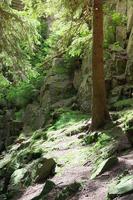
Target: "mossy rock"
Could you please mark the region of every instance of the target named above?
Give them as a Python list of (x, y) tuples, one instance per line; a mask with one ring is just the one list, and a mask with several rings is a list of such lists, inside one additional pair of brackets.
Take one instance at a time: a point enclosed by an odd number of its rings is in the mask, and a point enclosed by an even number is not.
[(35, 176), (34, 174), (35, 178), (35, 182), (37, 183), (44, 182), (49, 176), (54, 174), (56, 163), (54, 160), (55, 159), (49, 158), (50, 159), (45, 158), (41, 158), (35, 165)]
[(31, 199), (32, 200), (45, 200), (46, 199), (47, 200), (47, 194), (55, 187), (55, 183), (49, 180), (47, 180), (45, 184), (43, 189), (39, 195)]
[(25, 149), (23, 149), (17, 154), (16, 158), (17, 162), (24, 164), (26, 164), (32, 161), (41, 157), (43, 152), (42, 153), (42, 149), (38, 148), (34, 149), (34, 148), (29, 147)]
[(77, 193), (79, 189), (81, 186), (81, 184), (76, 182), (74, 183), (73, 183), (70, 185), (66, 187), (59, 193), (55, 199), (56, 200), (65, 200), (72, 196), (76, 193)]
[(117, 181), (116, 181), (109, 186), (108, 193), (108, 198), (110, 199), (114, 199), (116, 197), (125, 195), (129, 193), (133, 193), (133, 175), (128, 175), (124, 177)]
[(133, 106), (133, 99), (131, 98), (127, 99), (120, 100), (113, 104), (113, 106), (117, 111), (127, 108), (132, 108)]
[(42, 129), (38, 129), (40, 130), (35, 131), (32, 136), (32, 140), (34, 141), (42, 139), (45, 141), (48, 139), (47, 132), (46, 132)]
[(10, 192), (11, 190), (16, 191), (20, 190), (22, 188), (26, 187), (26, 180), (29, 176), (28, 171), (26, 168), (23, 168), (15, 170), (11, 176), (9, 188)]
[(107, 159), (102, 161), (97, 167), (96, 171), (92, 174), (91, 179), (93, 179), (100, 175), (106, 171), (109, 170), (118, 163), (118, 158), (115, 156), (114, 156), (107, 158)]
[(93, 132), (89, 134), (85, 137), (84, 136), (83, 143), (85, 143), (87, 145), (91, 144), (98, 141), (99, 133), (97, 132)]

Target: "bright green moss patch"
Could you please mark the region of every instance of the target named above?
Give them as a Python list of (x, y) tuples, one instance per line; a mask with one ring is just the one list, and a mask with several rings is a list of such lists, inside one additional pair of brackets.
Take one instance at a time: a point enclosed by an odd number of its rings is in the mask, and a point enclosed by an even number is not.
[(76, 111), (66, 110), (68, 109), (64, 110), (64, 112), (61, 110), (59, 110), (60, 114), (58, 119), (55, 123), (50, 129), (52, 129), (56, 130), (61, 129), (65, 127), (73, 125), (75, 123), (79, 122), (83, 120), (89, 120), (90, 116), (89, 118), (89, 115), (84, 114), (78, 111)]
[(115, 109), (116, 107), (116, 110), (121, 110), (126, 108), (130, 108), (133, 107), (133, 98), (128, 98), (130, 99), (126, 99), (118, 101), (115, 103), (114, 104)]

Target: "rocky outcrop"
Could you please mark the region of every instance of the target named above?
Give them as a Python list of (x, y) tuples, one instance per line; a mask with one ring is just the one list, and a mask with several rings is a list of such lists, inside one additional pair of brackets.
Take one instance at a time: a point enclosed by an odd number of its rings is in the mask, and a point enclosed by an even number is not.
[(76, 65), (76, 64), (75, 60), (71, 61), (66, 61), (65, 59), (61, 58), (57, 58), (53, 60), (53, 65), (51, 69), (49, 69), (49, 70), (44, 81), (44, 84), (40, 92), (40, 102), (36, 103), (36, 102), (32, 104), (27, 106), (24, 116), (23, 120), (24, 122), (24, 129), (27, 133), (33, 130), (36, 130), (44, 126), (46, 122), (50, 119), (50, 116), (52, 116), (52, 112), (57, 109), (65, 107), (71, 107), (74, 103), (76, 100), (76, 88), (74, 88), (73, 81), (74, 72)]

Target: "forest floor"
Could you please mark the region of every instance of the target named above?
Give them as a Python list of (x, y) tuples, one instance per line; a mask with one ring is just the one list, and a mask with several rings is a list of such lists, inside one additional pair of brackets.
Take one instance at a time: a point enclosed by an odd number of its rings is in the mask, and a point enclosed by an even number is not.
[[(117, 189), (119, 193), (124, 190), (124, 196), (116, 195), (113, 198), (108, 196), (109, 185), (117, 179), (120, 183), (121, 178), (133, 175), (133, 151), (132, 147), (123, 131), (123, 127), (127, 127), (128, 124), (132, 124), (132, 110), (128, 110), (121, 113), (117, 113), (113, 114), (115, 119), (113, 125), (112, 123), (100, 131), (91, 133), (88, 132), (89, 116), (83, 115), (79, 112), (67, 111), (61, 114), (54, 124), (49, 126), (49, 128), (44, 130), (42, 129), (36, 131), (29, 136), (24, 137), (20, 136), (16, 142), (11, 146), (6, 154), (5, 153), (0, 161), (0, 170), (1, 168), (5, 177), (5, 168), (7, 174), (9, 169), (13, 170), (10, 179), (8, 190), (11, 194), (12, 189), (17, 191), (16, 195), (11, 198), (4, 198), (0, 196), (0, 200), (8, 199), (17, 200), (108, 200), (133, 200), (133, 193), (127, 195), (127, 187), (133, 192), (133, 186), (132, 182), (126, 182), (130, 185), (125, 185)], [(52, 159), (56, 162), (55, 172), (51, 174), (46, 182), (39, 183), (35, 181), (36, 177), (36, 172), (39, 173), (38, 168), (41, 158)], [(107, 165), (106, 169), (100, 165), (104, 162), (113, 157), (115, 157), (115, 162), (112, 166)], [(46, 187), (46, 194), (43, 194), (43, 192), (49, 180), (54, 186), (48, 192)], [(43, 167), (40, 175), (43, 176), (47, 166)], [(103, 170), (98, 172), (97, 176), (94, 176), (100, 168)], [(0, 184), (4, 181), (2, 178)], [(131, 181), (133, 180), (132, 176)]]
[[(56, 184), (54, 188), (47, 196), (46, 200), (55, 200), (56, 198), (60, 200), (64, 199), (71, 200), (103, 200), (107, 199), (108, 187), (112, 180), (119, 176), (126, 171), (132, 175), (133, 169), (133, 153), (132, 149), (127, 150), (129, 151), (121, 152), (118, 156), (119, 161), (117, 165), (103, 173), (99, 176), (93, 180), (91, 178), (93, 167), (93, 162), (96, 158), (95, 159), (95, 154), (91, 154), (92, 149), (92, 145), (83, 145), (82, 140), (86, 133), (81, 131), (83, 126), (85, 128), (88, 122), (86, 120), (78, 123), (74, 123), (74, 124), (56, 131), (49, 132), (49, 143), (48, 141), (44, 143), (38, 145), (47, 150), (47, 156), (55, 159), (57, 163), (56, 173), (54, 177), (49, 179)], [(30, 200), (37, 196), (43, 188), (45, 184), (39, 184), (28, 188), (21, 197), (17, 198), (17, 200)], [(75, 182), (81, 184), (80, 188), (74, 195), (68, 195), (65, 199), (63, 196), (58, 198), (57, 197), (63, 190), (63, 189), (68, 187)], [(122, 197), (116, 197), (115, 200), (133, 200), (133, 194)], [(41, 197), (40, 200), (44, 200)]]

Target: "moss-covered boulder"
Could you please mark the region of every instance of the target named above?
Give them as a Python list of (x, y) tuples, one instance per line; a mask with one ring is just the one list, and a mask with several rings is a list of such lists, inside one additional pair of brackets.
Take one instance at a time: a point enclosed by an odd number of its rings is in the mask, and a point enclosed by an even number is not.
[(63, 189), (56, 197), (55, 200), (65, 200), (71, 197), (77, 192), (78, 192), (78, 191), (81, 186), (81, 184), (77, 182), (73, 183), (64, 188)]
[(86, 145), (91, 144), (93, 144), (91, 143), (97, 142), (98, 138), (100, 134), (100, 131), (99, 133), (97, 132), (94, 132), (90, 133), (86, 136), (83, 138), (83, 143), (88, 144)]
[(47, 194), (55, 187), (55, 183), (49, 180), (47, 180), (43, 188), (43, 189), (40, 194), (35, 197), (34, 197), (28, 200), (43, 200), (47, 199)]
[(133, 193), (133, 175), (130, 175), (126, 176), (117, 181), (116, 181), (110, 185), (108, 191), (108, 195), (109, 199), (113, 199), (118, 196), (126, 195), (128, 193)]
[(28, 186), (29, 180), (29, 174), (27, 169), (26, 168), (23, 168), (15, 170), (11, 176), (10, 181), (8, 188), (8, 191), (13, 194), (17, 192), (18, 191), (23, 190), (26, 186), (27, 184)]
[(56, 163), (54, 160), (55, 159), (49, 158), (50, 159), (45, 158), (41, 158), (36, 164), (35, 167), (36, 165), (35, 172), (35, 182), (40, 182), (38, 183), (43, 182), (49, 177), (49, 176), (54, 174)]
[(106, 171), (109, 170), (118, 163), (118, 158), (115, 156), (111, 156), (113, 157), (110, 157), (100, 163), (96, 168), (95, 172), (92, 174), (91, 179), (93, 179), (100, 175)]

